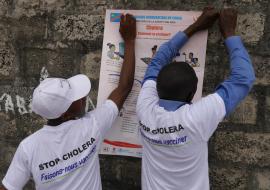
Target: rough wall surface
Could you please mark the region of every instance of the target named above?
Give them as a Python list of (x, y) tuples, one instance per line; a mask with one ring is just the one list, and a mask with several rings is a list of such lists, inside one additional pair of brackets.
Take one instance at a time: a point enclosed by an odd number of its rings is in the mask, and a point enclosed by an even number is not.
[[(211, 3), (219, 8), (226, 6), (235, 7), (239, 12), (238, 27), (237, 31), (241, 35), (250, 54), (256, 71), (257, 80), (250, 94), (230, 117), (223, 121), (209, 142), (209, 156), (210, 178), (212, 189), (222, 190), (243, 189), (251, 190), (255, 189), (270, 190), (270, 59), (270, 2), (265, 0), (150, 0), (61, 0), (0, 0), (0, 122), (0, 180), (4, 176), (19, 142), (24, 138), (42, 127), (44, 120), (32, 113), (30, 103), (33, 89), (41, 80), (47, 76), (69, 77), (78, 73), (84, 73), (92, 80), (93, 88), (88, 99), (88, 109), (93, 109), (96, 103), (98, 85), (105, 10), (110, 9), (178, 10), (199, 10)], [(108, 156), (100, 156), (103, 185), (103, 190), (120, 190), (124, 189), (133, 190), (140, 189), (140, 159), (126, 157)], [(216, 25), (210, 32), (207, 49), (206, 69), (204, 83), (204, 95), (212, 92), (218, 83), (224, 79), (228, 73), (229, 64), (223, 41)], [(25, 189), (30, 190), (35, 188), (31, 181)]]

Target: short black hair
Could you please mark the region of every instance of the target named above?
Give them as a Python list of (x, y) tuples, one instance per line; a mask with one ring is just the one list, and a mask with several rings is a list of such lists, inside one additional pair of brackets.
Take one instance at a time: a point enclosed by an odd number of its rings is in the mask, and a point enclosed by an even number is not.
[(194, 70), (188, 63), (184, 62), (173, 62), (163, 67), (159, 73), (157, 79), (157, 89), (159, 97), (159, 98), (169, 100), (181, 101), (190, 103), (193, 98), (194, 94), (196, 93), (197, 87), (198, 79)]

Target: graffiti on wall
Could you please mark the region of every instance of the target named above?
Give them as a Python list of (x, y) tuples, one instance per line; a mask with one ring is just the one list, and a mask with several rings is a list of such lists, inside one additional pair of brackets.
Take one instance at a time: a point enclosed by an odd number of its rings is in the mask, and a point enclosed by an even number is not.
[[(0, 94), (0, 112), (4, 112), (7, 114), (15, 114), (17, 113), (21, 115), (27, 114), (31, 114), (32, 112), (31, 106), (32, 98), (31, 96), (26, 98), (21, 96), (17, 94), (15, 96), (11, 96), (11, 95), (7, 93), (2, 93), (4, 94)], [(87, 96), (86, 106), (85, 110), (88, 111), (95, 109), (95, 106), (90, 96)], [(40, 75), (40, 82), (49, 77), (49, 75), (48, 71), (44, 66), (41, 70)]]
[(0, 97), (0, 111), (8, 113), (12, 113), (15, 114), (15, 111), (18, 111), (19, 114), (22, 115), (29, 113), (32, 113), (31, 106), (31, 100), (29, 98), (28, 102), (30, 102), (30, 103), (27, 104), (25, 98), (22, 97), (18, 95), (15, 95), (15, 96), (13, 99), (12, 96), (6, 93), (3, 93)]
[[(27, 114), (31, 114), (32, 113), (31, 104), (32, 98), (30, 97), (26, 98), (22, 97), (19, 95), (15, 95), (14, 97), (9, 94), (5, 93), (4, 93), (0, 95), (0, 112), (4, 112), (7, 114), (15, 114), (17, 113), (21, 115)], [(95, 109), (95, 106), (92, 100), (88, 95), (87, 97), (86, 106), (85, 110), (88, 111)]]

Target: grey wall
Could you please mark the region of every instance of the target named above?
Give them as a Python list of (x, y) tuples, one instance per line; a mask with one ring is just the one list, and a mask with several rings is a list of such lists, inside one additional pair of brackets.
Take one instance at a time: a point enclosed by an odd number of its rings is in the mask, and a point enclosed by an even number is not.
[[(126, 9), (179, 10), (201, 10), (205, 6), (211, 3), (220, 8), (226, 5), (237, 8), (239, 12), (238, 27), (238, 32), (243, 38), (245, 44), (251, 56), (256, 72), (257, 80), (250, 94), (229, 118), (222, 122), (209, 143), (209, 154), (211, 185), (213, 189), (223, 190), (232, 189), (259, 189), (263, 190), (270, 189), (270, 127), (269, 123), (270, 89), (270, 3), (266, 0), (166, 0), (154, 0), (150, 1), (142, 0), (120, 0), (116, 1), (102, 0), (0, 0), (0, 122), (0, 179), (2, 179), (8, 167), (19, 142), (24, 138), (42, 127), (44, 120), (32, 113), (29, 105), (33, 89), (39, 82), (42, 77), (48, 76), (68, 77), (78, 73), (85, 73), (92, 80), (93, 88), (88, 99), (89, 109), (93, 108), (92, 102), (96, 104), (99, 76), (100, 62), (103, 34), (105, 9), (112, 8)], [(103, 185), (104, 190), (140, 189), (140, 159), (114, 156), (100, 156)], [(207, 49), (206, 67), (203, 93), (205, 95), (212, 92), (218, 83), (224, 79), (228, 73), (228, 58), (217, 25), (210, 32)], [(29, 183), (25, 189), (33, 189), (33, 184)]]

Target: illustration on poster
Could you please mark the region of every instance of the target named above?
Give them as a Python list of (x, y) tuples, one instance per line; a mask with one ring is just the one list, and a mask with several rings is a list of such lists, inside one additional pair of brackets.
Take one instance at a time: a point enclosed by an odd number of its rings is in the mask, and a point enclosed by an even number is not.
[[(158, 49), (158, 46), (156, 45), (154, 45), (151, 49), (152, 54), (151, 57), (145, 57), (140, 59), (144, 62), (144, 63), (148, 65), (150, 63), (152, 59), (155, 55)], [(179, 57), (180, 55), (180, 53), (178, 53), (177, 52), (176, 57)]]
[(119, 45), (119, 52), (116, 52), (116, 48), (115, 44), (111, 43), (107, 43), (107, 45), (109, 48), (109, 50), (107, 52), (107, 56), (111, 59), (120, 60), (121, 57), (123, 60), (124, 56), (124, 42), (120, 42)]
[(152, 54), (152, 56), (150, 57), (145, 57), (140, 59), (144, 62), (144, 63), (148, 65), (151, 61), (152, 57), (153, 58), (157, 51), (158, 47), (159, 46), (155, 45), (151, 48)]
[(184, 55), (185, 59), (184, 61), (190, 65), (190, 66), (195, 67), (199, 67), (200, 65), (198, 61), (198, 60), (199, 59), (194, 57), (194, 53), (193, 52), (189, 52), (188, 57), (187, 59), (187, 55), (186, 52), (181, 53)]

